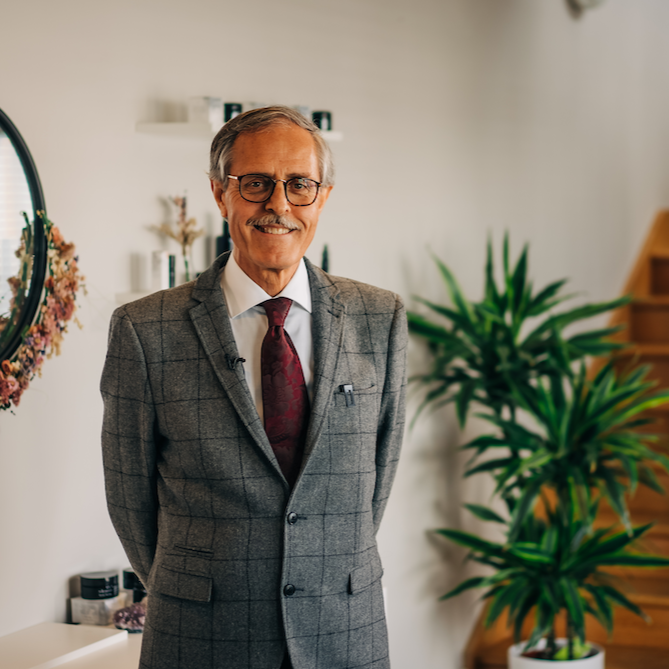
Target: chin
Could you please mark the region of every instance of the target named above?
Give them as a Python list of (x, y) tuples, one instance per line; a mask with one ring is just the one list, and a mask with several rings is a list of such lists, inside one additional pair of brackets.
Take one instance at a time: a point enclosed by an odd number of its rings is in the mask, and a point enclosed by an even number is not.
[(303, 256), (298, 253), (266, 253), (256, 255), (253, 259), (254, 263), (259, 267), (269, 270), (279, 271), (289, 269), (297, 264)]
[(273, 244), (267, 248), (263, 249), (258, 249), (259, 253), (255, 254), (255, 258), (258, 264), (269, 268), (286, 269), (295, 265), (303, 256), (306, 249), (298, 248), (294, 245), (280, 244)]

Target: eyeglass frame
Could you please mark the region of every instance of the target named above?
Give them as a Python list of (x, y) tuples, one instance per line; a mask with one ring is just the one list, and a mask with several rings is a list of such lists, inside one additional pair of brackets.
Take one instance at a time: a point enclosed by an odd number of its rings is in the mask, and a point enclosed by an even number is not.
[[(284, 194), (287, 202), (293, 206), (310, 206), (316, 202), (322, 183), (310, 178), (304, 177), (292, 177), (288, 180), (278, 179), (274, 179), (265, 174), (253, 173), (248, 174), (235, 176), (231, 175), (227, 175), (227, 179), (233, 179), (237, 180), (240, 197), (246, 201), (256, 204), (264, 203), (270, 200), (274, 193), (277, 182), (282, 182), (284, 185)], [(241, 179), (247, 176), (256, 176), (269, 179), (273, 182), (273, 186), (267, 198), (261, 201), (252, 201), (244, 197), (241, 191)], [(295, 179), (304, 179), (316, 183), (316, 193), (314, 198), (310, 204), (295, 204), (289, 200), (287, 189), (287, 183)]]

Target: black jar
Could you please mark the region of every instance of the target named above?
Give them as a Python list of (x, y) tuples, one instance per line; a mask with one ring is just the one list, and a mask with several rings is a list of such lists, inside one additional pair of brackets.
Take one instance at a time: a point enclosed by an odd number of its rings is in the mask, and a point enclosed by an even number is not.
[(100, 572), (93, 572), (85, 573), (80, 575), (81, 589), (81, 598), (91, 600), (109, 599), (115, 597), (119, 594), (119, 586), (118, 573), (114, 571), (104, 571)]

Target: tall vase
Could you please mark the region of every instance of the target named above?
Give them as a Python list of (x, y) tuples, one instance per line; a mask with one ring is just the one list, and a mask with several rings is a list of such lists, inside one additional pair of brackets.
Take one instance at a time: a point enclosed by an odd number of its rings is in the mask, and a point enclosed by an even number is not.
[(182, 279), (179, 283), (186, 283), (193, 280), (195, 278), (195, 274), (193, 265), (192, 252), (192, 247), (189, 247), (186, 253), (183, 254), (181, 258), (181, 265), (182, 265), (180, 274)]

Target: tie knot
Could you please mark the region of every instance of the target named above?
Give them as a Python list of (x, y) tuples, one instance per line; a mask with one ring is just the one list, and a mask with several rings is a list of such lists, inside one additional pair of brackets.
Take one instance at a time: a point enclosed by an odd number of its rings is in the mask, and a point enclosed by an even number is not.
[(292, 300), (284, 297), (272, 299), (261, 303), (265, 310), (268, 318), (268, 326), (272, 327), (276, 326), (283, 327), (287, 315), (292, 305)]

